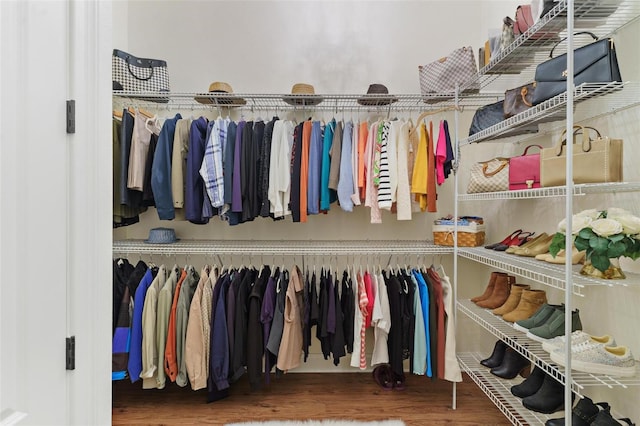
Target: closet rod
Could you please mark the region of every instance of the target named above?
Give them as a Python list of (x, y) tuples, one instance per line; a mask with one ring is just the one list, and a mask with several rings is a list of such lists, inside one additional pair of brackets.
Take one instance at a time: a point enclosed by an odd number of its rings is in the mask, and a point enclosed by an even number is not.
[(405, 255), (426, 254), (448, 254), (453, 252), (452, 247), (434, 245), (426, 241), (404, 241), (400, 240), (388, 241), (381, 240), (373, 241), (225, 241), (203, 240), (180, 241), (172, 244), (149, 244), (141, 240), (123, 240), (113, 242), (113, 253), (122, 254), (134, 254), (139, 253), (172, 255), (177, 254), (202, 254), (269, 255), (273, 254), (282, 255), (314, 255), (327, 256), (334, 255), (338, 256), (380, 254), (401, 254)]

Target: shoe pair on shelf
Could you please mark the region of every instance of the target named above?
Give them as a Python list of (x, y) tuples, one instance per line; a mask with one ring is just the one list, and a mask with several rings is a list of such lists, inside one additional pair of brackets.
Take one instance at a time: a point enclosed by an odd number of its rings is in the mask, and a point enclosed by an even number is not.
[[(595, 403), (589, 398), (585, 396), (580, 399), (575, 405), (572, 410), (571, 419), (572, 426), (587, 426), (591, 425), (598, 426), (619, 426), (621, 421), (630, 426), (635, 426), (629, 418), (623, 418), (618, 421), (611, 416), (610, 409), (610, 405), (606, 402), (599, 402)], [(549, 419), (545, 422), (545, 426), (564, 426), (565, 422), (565, 418)]]
[(490, 278), (489, 282), (482, 295), (475, 297), (471, 299), (477, 306), (488, 309), (495, 309), (503, 305), (507, 300), (510, 294), (511, 287), (515, 282), (515, 277), (502, 272), (492, 272)]
[(491, 249), (497, 251), (505, 251), (511, 248), (521, 246), (530, 241), (531, 237), (536, 233), (534, 232), (523, 231), (522, 229), (518, 229), (512, 233), (500, 242), (492, 244), (485, 246), (486, 249)]
[[(576, 336), (576, 340), (583, 339), (580, 343), (572, 344), (571, 349), (571, 364), (572, 370), (593, 374), (600, 374), (618, 377), (633, 377), (636, 373), (635, 360), (629, 348), (622, 346), (616, 346), (615, 340), (609, 336), (590, 336), (586, 333), (582, 333), (583, 335)], [(565, 365), (565, 350), (564, 346), (554, 348), (550, 353), (551, 360), (564, 367)], [(545, 350), (549, 350), (548, 346)]]
[(519, 256), (530, 257), (534, 257), (541, 254), (548, 252), (553, 239), (554, 235), (549, 235), (543, 232), (542, 234), (523, 245), (510, 252)]
[[(566, 254), (565, 250), (560, 250), (555, 257), (549, 252), (541, 254), (536, 255), (534, 259), (543, 261), (554, 264), (565, 264), (566, 260)], [(574, 246), (572, 249), (571, 259), (571, 263), (574, 265), (580, 263), (584, 263), (586, 251), (578, 251)]]
[[(544, 303), (530, 318), (514, 322), (514, 328), (527, 333), (527, 337), (542, 343), (553, 338), (564, 335), (564, 326), (565, 320), (564, 305), (552, 305)], [(572, 332), (578, 330), (582, 330), (582, 325), (579, 314), (579, 310), (577, 309), (572, 312)]]
[(500, 316), (506, 321), (513, 322), (528, 318), (536, 312), (543, 304), (547, 302), (546, 293), (544, 290), (531, 289), (529, 285), (523, 284), (512, 284), (509, 295), (506, 301), (499, 307), (493, 310), (493, 314)]
[[(511, 393), (517, 397), (522, 398), (522, 403), (527, 409), (544, 414), (550, 414), (564, 409), (564, 385), (559, 382), (549, 375), (543, 369), (536, 365), (529, 377), (519, 384), (511, 387)], [(573, 400), (576, 394), (572, 394)]]
[(519, 374), (523, 377), (528, 377), (530, 372), (531, 363), (528, 359), (509, 346), (501, 340), (497, 340), (492, 353), (489, 358), (480, 361), (481, 365), (490, 368), (490, 372), (496, 376), (506, 379), (513, 379)]

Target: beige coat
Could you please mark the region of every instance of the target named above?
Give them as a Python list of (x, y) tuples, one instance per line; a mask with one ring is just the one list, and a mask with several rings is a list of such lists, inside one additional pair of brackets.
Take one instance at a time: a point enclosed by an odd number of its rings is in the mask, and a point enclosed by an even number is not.
[(191, 303), (190, 308), (185, 343), (185, 361), (187, 374), (193, 390), (205, 389), (207, 378), (203, 363), (204, 353), (204, 342), (201, 307), (201, 303), (204, 287), (209, 278), (209, 274), (211, 267), (207, 265), (201, 271), (200, 278)]
[(292, 369), (300, 365), (302, 353), (303, 339), (301, 309), (304, 286), (301, 272), (298, 267), (294, 267), (287, 290), (286, 295), (284, 318), (284, 325), (282, 337), (278, 353), (277, 364), (277, 368), (284, 371)]
[(165, 266), (161, 265), (156, 276), (149, 287), (146, 294), (144, 303), (142, 319), (143, 336), (142, 339), (142, 371), (139, 376), (143, 379), (143, 389), (152, 389), (157, 388), (158, 364), (158, 351), (156, 325), (157, 309), (157, 301), (160, 290), (165, 284), (167, 277), (167, 271)]

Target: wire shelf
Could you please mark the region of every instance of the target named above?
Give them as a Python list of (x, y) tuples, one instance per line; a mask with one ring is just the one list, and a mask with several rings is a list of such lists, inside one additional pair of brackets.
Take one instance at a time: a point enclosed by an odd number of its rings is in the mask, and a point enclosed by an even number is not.
[(449, 254), (453, 252), (453, 247), (439, 246), (427, 241), (405, 241), (401, 240), (387, 241), (382, 240), (344, 241), (272, 241), (248, 240), (244, 241), (184, 240), (169, 244), (152, 244), (146, 243), (142, 240), (122, 240), (113, 242), (113, 253), (120, 254), (161, 254), (165, 255), (188, 254), (261, 255), (304, 255), (337, 256), (383, 254), (402, 254), (406, 255), (439, 254)]
[[(460, 256), (531, 280), (561, 290), (566, 290), (564, 264), (556, 265), (530, 257), (525, 257), (492, 250), (481, 247), (473, 248), (459, 248), (458, 252)], [(594, 278), (580, 274), (581, 265), (574, 265), (572, 279), (574, 294), (581, 295), (585, 287), (594, 285), (611, 287), (620, 286), (624, 287), (640, 285), (640, 274), (630, 273), (625, 272), (627, 279), (617, 280), (607, 280)]]
[[(542, 349), (542, 344), (527, 337), (526, 333), (516, 330), (511, 324), (492, 314), (490, 310), (484, 309), (477, 306), (469, 300), (458, 300), (457, 309), (499, 339), (503, 341), (522, 355), (528, 358), (548, 374), (564, 385), (565, 381), (564, 369), (554, 363), (547, 352)], [(630, 386), (640, 386), (640, 366), (636, 362), (636, 375), (631, 377), (615, 377), (604, 375), (598, 375), (584, 372), (572, 371), (572, 391), (579, 395), (583, 395), (584, 388), (596, 386), (604, 386), (610, 388), (619, 387), (626, 388)]]
[[(481, 87), (487, 86), (502, 74), (520, 74), (519, 79), (532, 78), (535, 69), (534, 65), (538, 64), (549, 58), (550, 49), (567, 35), (567, 0), (560, 0), (555, 7), (503, 50), (496, 54), (488, 64), (479, 70), (476, 76), (460, 87), (463, 89), (479, 83)], [(600, 38), (608, 36), (640, 16), (640, 0), (575, 0), (574, 5), (574, 24), (576, 31), (590, 31)], [(591, 37), (581, 36), (574, 39), (576, 48), (593, 41)], [(566, 43), (560, 43), (554, 51), (554, 57), (566, 53)]]
[[(457, 357), (462, 368), (470, 377), (474, 381), (509, 420), (515, 425), (522, 425), (543, 424), (551, 417), (543, 414), (534, 412), (525, 408), (522, 404), (520, 399), (511, 394), (510, 388), (520, 382), (518, 379), (507, 380), (499, 378), (491, 374), (489, 370), (480, 364), (480, 361), (486, 357), (478, 353), (459, 353)], [(621, 417), (621, 415), (617, 415), (614, 417)]]
[[(463, 201), (500, 200), (525, 199), (532, 199), (562, 197), (566, 196), (566, 186), (558, 186), (556, 187), (549, 187), (524, 190), (491, 192), (459, 195), (458, 200)], [(640, 191), (640, 182), (616, 182), (614, 183), (580, 184), (574, 185), (573, 192), (573, 196), (582, 196), (591, 194), (614, 193), (631, 192)]]
[[(460, 146), (468, 144), (476, 143), (491, 139), (502, 138), (522, 134), (520, 128), (526, 125), (532, 125), (555, 121), (566, 120), (567, 91), (558, 95), (540, 104), (526, 110), (521, 113), (500, 122), (492, 126), (482, 130), (467, 138), (460, 141)], [(615, 82), (609, 83), (584, 83), (576, 87), (574, 91), (574, 100), (576, 104), (586, 101), (590, 99), (621, 91), (625, 83)], [(637, 98), (632, 100), (637, 102)]]
[[(314, 95), (308, 99), (299, 95), (277, 94), (243, 94), (205, 93), (169, 92), (168, 93), (113, 91), (114, 105), (118, 107), (139, 106), (149, 110), (212, 109), (229, 109), (265, 111), (329, 111), (333, 112), (348, 111), (366, 111), (380, 113), (395, 111), (425, 111), (444, 108), (455, 108), (454, 94), (436, 94), (425, 96), (418, 94), (378, 95), (330, 94)], [(459, 100), (459, 106), (478, 107), (503, 98), (504, 92), (498, 93), (478, 93), (466, 95)]]
[(488, 369), (480, 365), (480, 360), (484, 358), (480, 354), (474, 353), (460, 353), (457, 357), (462, 368), (490, 399), (512, 424), (520, 426), (539, 424), (543, 424), (551, 417), (526, 409), (522, 404), (520, 399), (511, 394), (510, 390), (511, 386), (518, 384), (518, 380), (507, 380), (499, 378), (491, 374)]

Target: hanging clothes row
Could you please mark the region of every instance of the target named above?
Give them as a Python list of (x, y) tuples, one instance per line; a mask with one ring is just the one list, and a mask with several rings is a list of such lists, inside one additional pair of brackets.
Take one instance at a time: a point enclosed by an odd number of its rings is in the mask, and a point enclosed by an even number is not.
[[(155, 266), (139, 261), (135, 267), (125, 259), (120, 258), (113, 261), (114, 294), (113, 380), (129, 378), (133, 382), (141, 380), (143, 389), (164, 388), (169, 380), (183, 387), (190, 383), (193, 390), (208, 388), (210, 401), (225, 397), (231, 384), (247, 372), (252, 390), (269, 382), (271, 370), (275, 370), (277, 377), (307, 361), (314, 334), (320, 345), (322, 355), (337, 365), (347, 354), (351, 353), (350, 366), (361, 369), (385, 363), (390, 365), (399, 384), (405, 381), (403, 362), (408, 359), (410, 373), (457, 382), (462, 380), (455, 353), (452, 288), (442, 266), (391, 269), (350, 267), (340, 273), (331, 268), (307, 269), (263, 266), (258, 269), (250, 266), (238, 268), (205, 265), (199, 272), (192, 266)], [(367, 337), (368, 328), (373, 328), (373, 340)]]
[(205, 224), (216, 215), (232, 226), (262, 217), (278, 220), (290, 217), (293, 222), (307, 222), (308, 216), (329, 212), (333, 204), (350, 213), (357, 206), (370, 207), (370, 223), (382, 223), (382, 210), (392, 211), (398, 220), (411, 220), (413, 212), (436, 212), (436, 189), (450, 174), (454, 157), (447, 122), (441, 121), (437, 130), (421, 122), (416, 129), (410, 120), (381, 120), (357, 123), (332, 120), (326, 123), (311, 119), (302, 123), (274, 118), (267, 122), (261, 120), (236, 122), (220, 117), (209, 122), (206, 118), (185, 119), (179, 114), (165, 120), (160, 128), (156, 119), (125, 110), (121, 121), (114, 117), (114, 227), (138, 222), (138, 215), (154, 205), (161, 220), (187, 220), (196, 224)]

